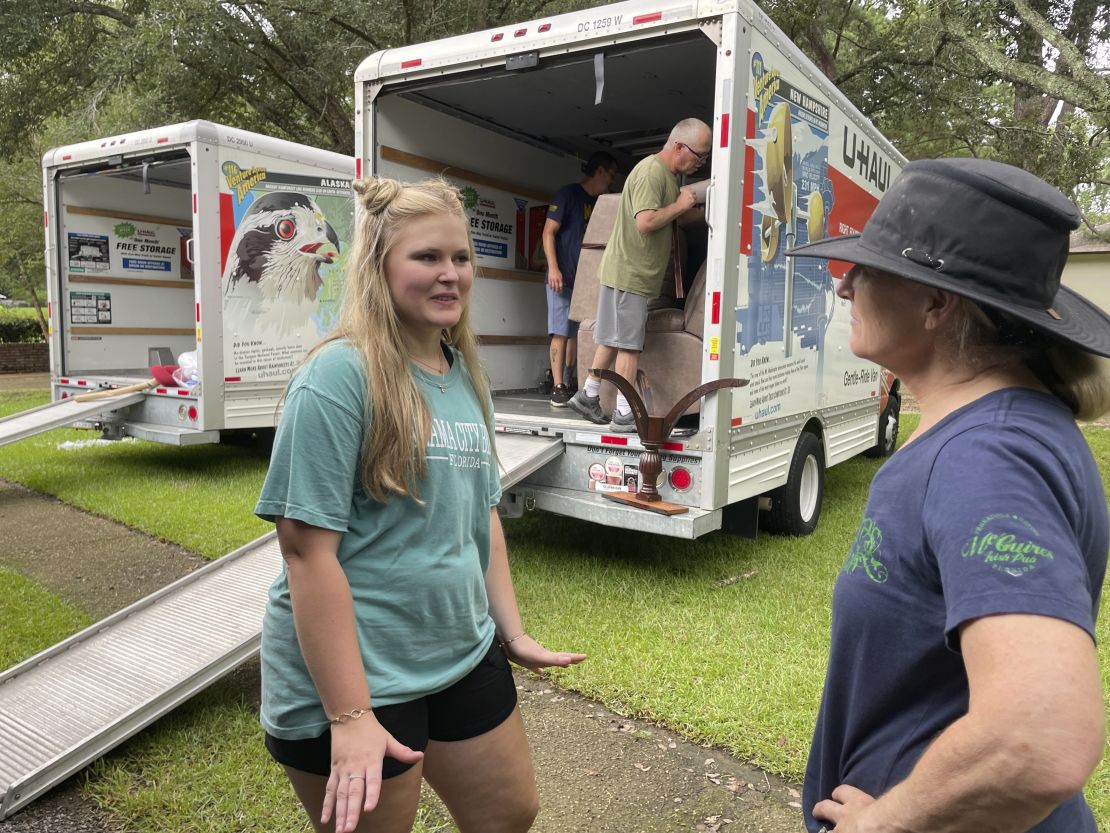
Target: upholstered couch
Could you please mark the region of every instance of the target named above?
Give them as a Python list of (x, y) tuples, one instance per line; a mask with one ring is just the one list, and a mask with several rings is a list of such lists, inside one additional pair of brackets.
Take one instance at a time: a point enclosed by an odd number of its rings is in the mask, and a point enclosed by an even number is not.
[[(669, 268), (664, 278), (660, 297), (649, 303), (645, 346), (638, 365), (647, 377), (653, 401), (650, 411), (656, 415), (665, 415), (676, 401), (700, 383), (703, 351), (703, 316), (705, 297), (705, 267), (703, 263), (683, 301), (675, 298), (675, 282), (673, 268)], [(598, 267), (615, 220), (620, 194), (599, 196), (586, 231), (571, 302), (570, 318), (580, 322), (578, 345), (578, 382), (582, 386), (597, 345), (593, 339), (598, 289)], [(609, 414), (612, 410), (616, 392), (612, 385), (602, 384), (602, 408)], [(679, 252), (685, 257), (683, 234), (678, 235)], [(686, 413), (698, 412), (700, 403), (696, 403)], [(703, 225), (690, 233), (705, 233)]]

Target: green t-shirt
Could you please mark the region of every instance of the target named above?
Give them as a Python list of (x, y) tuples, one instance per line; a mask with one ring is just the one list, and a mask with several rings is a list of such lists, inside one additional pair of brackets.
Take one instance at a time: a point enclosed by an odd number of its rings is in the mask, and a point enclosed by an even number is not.
[(673, 204), (678, 197), (679, 189), (677, 180), (655, 153), (638, 162), (626, 179), (615, 224), (599, 266), (599, 280), (602, 285), (652, 298), (658, 296), (670, 257), (672, 240), (672, 224), (644, 235), (636, 228), (635, 218), (638, 213), (645, 210), (657, 210)]
[[(366, 414), (367, 378), (360, 357), (349, 344), (340, 341), (323, 349), (298, 372), (290, 386), (274, 443), (270, 465), (255, 512), (266, 520), (285, 517), (343, 533), (337, 557), (351, 587), (358, 638), (374, 706), (410, 701), (450, 687), (477, 665), (495, 635), (484, 582), (490, 551), (490, 508), (501, 500), (500, 479), (490, 437), (461, 355), (455, 352), (453, 365), (442, 382), (413, 365), (411, 371), (431, 412), (433, 431), (426, 448), (427, 476), (418, 486), (423, 507), (410, 498), (394, 496), (382, 504), (364, 494), (360, 480), (360, 450), (369, 430)], [(268, 733), (288, 740), (316, 737), (329, 725), (296, 638), (285, 569), (272, 585), (263, 624), (261, 646), (262, 701), (261, 722)]]

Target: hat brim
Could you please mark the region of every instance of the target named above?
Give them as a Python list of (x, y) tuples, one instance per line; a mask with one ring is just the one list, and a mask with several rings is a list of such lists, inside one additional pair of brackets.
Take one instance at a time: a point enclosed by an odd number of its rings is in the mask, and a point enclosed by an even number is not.
[(784, 255), (840, 260), (876, 269), (965, 297), (1013, 316), (1052, 337), (1104, 357), (1110, 357), (1110, 315), (1082, 296), (1063, 286), (1059, 288), (1050, 309), (1030, 307), (967, 285), (958, 278), (903, 257), (896, 257), (868, 248), (863, 242), (860, 233), (823, 239), (788, 250)]

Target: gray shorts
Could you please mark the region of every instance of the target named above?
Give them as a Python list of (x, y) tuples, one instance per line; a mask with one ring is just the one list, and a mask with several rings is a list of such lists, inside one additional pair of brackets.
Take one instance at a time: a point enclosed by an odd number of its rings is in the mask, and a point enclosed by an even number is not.
[(599, 288), (597, 316), (594, 333), (594, 343), (620, 349), (639, 352), (643, 350), (646, 326), (648, 297), (642, 295), (613, 288), (602, 284)]

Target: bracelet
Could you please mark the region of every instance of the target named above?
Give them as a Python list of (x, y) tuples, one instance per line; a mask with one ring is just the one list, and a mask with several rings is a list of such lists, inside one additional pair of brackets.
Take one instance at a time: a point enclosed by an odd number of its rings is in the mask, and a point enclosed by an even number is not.
[(329, 722), (334, 725), (338, 725), (344, 723), (347, 719), (356, 720), (365, 714), (371, 713), (372, 709), (369, 707), (364, 708), (355, 708), (331, 718)]
[(510, 639), (499, 642), (499, 646), (503, 651), (510, 645), (521, 638), (527, 636), (527, 631), (522, 631), (521, 633), (514, 637)]

